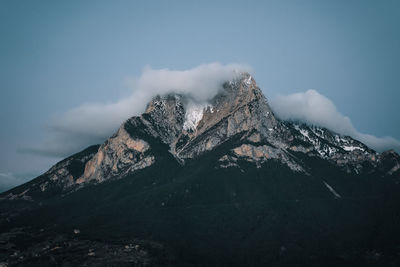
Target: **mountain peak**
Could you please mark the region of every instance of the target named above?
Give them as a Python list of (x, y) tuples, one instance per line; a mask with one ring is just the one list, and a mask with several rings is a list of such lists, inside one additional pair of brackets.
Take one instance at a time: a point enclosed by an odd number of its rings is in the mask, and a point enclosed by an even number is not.
[[(271, 135), (271, 132), (278, 124), (262, 92), (251, 75), (247, 73), (241, 73), (238, 77), (223, 84), (221, 89), (213, 98), (206, 102), (200, 102), (189, 95), (177, 94), (173, 93), (155, 96), (147, 106), (145, 113), (138, 117), (133, 117), (125, 122), (114, 136), (101, 146), (98, 153), (88, 162), (80, 183), (94, 179), (100, 181), (115, 176), (116, 174), (144, 168), (154, 163), (156, 157), (151, 152), (149, 141), (144, 136), (155, 138), (160, 140), (170, 148), (170, 152), (178, 161), (183, 162), (187, 159), (192, 158), (211, 150), (235, 136), (253, 134), (253, 139), (261, 141)], [(137, 149), (139, 147), (147, 149)]]
[(236, 166), (239, 159), (255, 163), (259, 166), (272, 159), (279, 161), (295, 171), (307, 172), (302, 162), (298, 161), (296, 153), (303, 153), (309, 156), (322, 158), (350, 172), (359, 172), (367, 165), (374, 168), (379, 165), (379, 161), (385, 162), (385, 172), (398, 173), (400, 159), (389, 152), (378, 156), (364, 145), (348, 137), (340, 136), (325, 129), (316, 128), (279, 121), (274, 115), (265, 97), (252, 76), (248, 73), (240, 73), (233, 79), (222, 84), (220, 90), (208, 101), (199, 101), (187, 94), (172, 93), (155, 96), (148, 104), (145, 112), (140, 116), (133, 117), (124, 122), (116, 133), (100, 146), (97, 152), (85, 164), (83, 174), (67, 184), (67, 186), (82, 185), (90, 181), (101, 182), (111, 178), (122, 177), (141, 169), (147, 168), (157, 162), (157, 153), (154, 147), (164, 147), (181, 164), (190, 159), (194, 159), (203, 154), (211, 151), (225, 143), (229, 143), (231, 147), (220, 158), (220, 166)]
[[(227, 116), (239, 108), (252, 102), (259, 101), (266, 102), (265, 97), (252, 76), (248, 73), (240, 73), (233, 79), (222, 84), (220, 89), (212, 98), (207, 101), (200, 101), (188, 94), (170, 93), (163, 95), (156, 95), (148, 104), (145, 113), (152, 114), (153, 117), (157, 117), (159, 121), (178, 123), (182, 123), (182, 129), (188, 133), (197, 131), (204, 127), (205, 124), (212, 124)], [(267, 112), (273, 113), (269, 109)]]

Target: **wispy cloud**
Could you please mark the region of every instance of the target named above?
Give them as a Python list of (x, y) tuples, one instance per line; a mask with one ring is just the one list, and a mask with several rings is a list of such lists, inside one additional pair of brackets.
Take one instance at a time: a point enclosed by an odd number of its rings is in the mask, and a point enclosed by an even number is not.
[(141, 76), (132, 80), (132, 92), (130, 96), (114, 103), (109, 104), (97, 103), (84, 104), (67, 112), (60, 117), (54, 119), (49, 125), (45, 142), (39, 145), (22, 149), (19, 151), (49, 156), (62, 157), (78, 151), (78, 150), (90, 145), (102, 142), (114, 132), (120, 125), (125, 120), (133, 116), (141, 114), (152, 97), (158, 94), (164, 94), (172, 92), (184, 94), (189, 96), (198, 101), (206, 101), (216, 95), (222, 88), (222, 84), (226, 81), (230, 80), (241, 72), (251, 72), (251, 67), (241, 64), (233, 64), (223, 65), (219, 63), (213, 63), (211, 64), (206, 64), (187, 70), (153, 69), (149, 66), (145, 67)]
[(390, 149), (395, 149), (396, 151), (400, 151), (400, 142), (392, 137), (377, 137), (372, 135), (359, 132), (353, 125), (349, 117), (345, 116), (339, 112), (334, 104), (331, 100), (314, 90), (307, 90), (309, 91), (283, 96), (279, 96), (273, 99), (270, 103), (276, 115), (283, 120), (294, 120), (304, 122), (309, 124), (321, 126), (341, 134), (350, 136), (364, 143), (370, 147), (378, 151), (382, 151)]

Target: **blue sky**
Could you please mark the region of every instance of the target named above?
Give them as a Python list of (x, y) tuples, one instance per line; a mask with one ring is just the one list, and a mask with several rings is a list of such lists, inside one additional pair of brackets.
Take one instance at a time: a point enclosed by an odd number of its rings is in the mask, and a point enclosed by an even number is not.
[(0, 1), (0, 124), (0, 179), (7, 179), (7, 186), (11, 186), (41, 173), (59, 159), (31, 153), (23, 153), (24, 148), (43, 143), (50, 123), (67, 111), (86, 103), (112, 103), (131, 95), (131, 78), (140, 77), (146, 64), (155, 69), (166, 68), (182, 70), (213, 62), (249, 64), (253, 70), (252, 74), (268, 98), (300, 92), (313, 89), (331, 100), (339, 111), (350, 118), (355, 128), (362, 132), (379, 136), (391, 136), (400, 140), (399, 106), (400, 62), (400, 2), (395, 1), (64, 1)]

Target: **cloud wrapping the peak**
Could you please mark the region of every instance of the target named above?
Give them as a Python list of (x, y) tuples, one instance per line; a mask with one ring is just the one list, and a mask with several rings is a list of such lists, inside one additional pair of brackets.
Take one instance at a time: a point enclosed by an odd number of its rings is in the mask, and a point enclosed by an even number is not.
[(389, 149), (395, 149), (396, 151), (400, 151), (400, 142), (392, 137), (377, 137), (372, 135), (359, 132), (353, 125), (350, 119), (339, 112), (334, 104), (331, 100), (314, 90), (307, 90), (309, 91), (292, 94), (285, 96), (279, 96), (273, 99), (270, 103), (277, 117), (283, 120), (291, 120), (303, 122), (313, 125), (321, 126), (343, 135), (348, 135), (362, 142), (368, 146), (380, 152)]
[(225, 65), (218, 63), (200, 65), (194, 68), (187, 70), (153, 69), (149, 66), (145, 67), (140, 77), (132, 80), (132, 92), (130, 96), (114, 103), (109, 104), (95, 103), (82, 105), (72, 109), (50, 122), (48, 134), (44, 143), (38, 146), (34, 147), (25, 148), (21, 151), (49, 156), (54, 156), (59, 157), (66, 156), (87, 146), (103, 141), (115, 132), (123, 121), (133, 116), (139, 115), (144, 111), (147, 104), (154, 96), (167, 94), (173, 92), (187, 95), (197, 102), (205, 102), (213, 97), (221, 90), (224, 82), (231, 80), (243, 72), (250, 72), (252, 68), (247, 65), (241, 64), (229, 64)]
[(138, 91), (145, 92), (152, 96), (158, 94), (166, 94), (171, 92), (189, 95), (199, 102), (204, 102), (214, 97), (222, 88), (223, 83), (232, 79), (242, 72), (249, 72), (252, 70), (249, 66), (237, 64), (222, 65), (218, 63), (209, 64), (201, 65), (193, 69), (180, 71), (165, 69), (156, 70), (146, 67), (142, 75), (135, 84)]

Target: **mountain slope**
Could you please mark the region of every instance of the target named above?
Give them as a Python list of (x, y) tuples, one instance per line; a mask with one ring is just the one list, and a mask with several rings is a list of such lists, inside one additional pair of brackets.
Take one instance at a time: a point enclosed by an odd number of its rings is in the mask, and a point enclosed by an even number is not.
[[(400, 263), (399, 254), (400, 231), (397, 226), (400, 218), (398, 206), (400, 202), (400, 156), (392, 151), (379, 154), (351, 137), (340, 135), (319, 127), (281, 121), (275, 117), (266, 99), (250, 74), (242, 74), (233, 80), (226, 82), (220, 92), (207, 103), (198, 103), (189, 96), (173, 94), (155, 97), (148, 105), (144, 114), (129, 119), (101, 146), (92, 147), (57, 164), (44, 175), (1, 195), (0, 207), (2, 213), (0, 242), (3, 257), (13, 264), (31, 264), (36, 261), (47, 263), (47, 259), (69, 253), (66, 244), (84, 241), (88, 254), (81, 255), (81, 263), (116, 252), (123, 263), (149, 264), (194, 265), (236, 265), (317, 266), (356, 265), (387, 266)], [(55, 255), (53, 250), (34, 247), (32, 240), (43, 240), (43, 231), (63, 236), (59, 254)], [(128, 247), (124, 254), (117, 248), (131, 242), (141, 246), (145, 257)], [(115, 246), (116, 251), (105, 250), (104, 246)], [(97, 256), (90, 254), (95, 250), (106, 254)], [(50, 245), (45, 239), (43, 246)]]

